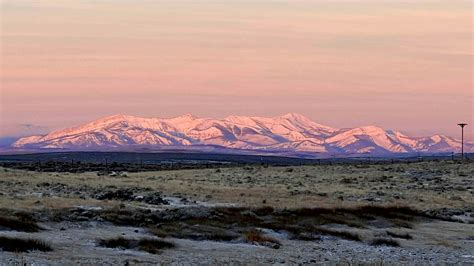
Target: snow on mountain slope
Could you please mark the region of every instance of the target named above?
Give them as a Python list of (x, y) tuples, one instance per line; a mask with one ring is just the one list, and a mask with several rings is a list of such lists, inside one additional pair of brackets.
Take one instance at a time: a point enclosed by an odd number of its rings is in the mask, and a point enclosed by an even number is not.
[[(460, 141), (446, 136), (438, 135), (420, 138), (411, 138), (399, 132), (385, 129), (374, 126), (369, 126), (346, 129), (337, 129), (316, 123), (300, 114), (290, 113), (285, 115), (271, 118), (261, 117), (232, 116), (222, 119), (198, 118), (189, 114), (172, 118), (145, 118), (123, 115), (116, 115), (107, 117), (79, 126), (53, 132), (43, 136), (34, 136), (21, 138), (11, 146), (19, 148), (43, 148), (72, 149), (76, 150), (87, 149), (118, 148), (132, 145), (165, 146), (216, 145), (226, 148), (243, 149), (261, 151), (283, 151), (313, 153), (368, 153), (441, 152), (458, 151), (460, 147)], [(468, 143), (465, 147), (467, 151), (474, 150), (474, 144)]]
[[(461, 142), (450, 137), (442, 135), (433, 135), (435, 136), (420, 138), (418, 140), (418, 144), (417, 148), (422, 151), (427, 152), (448, 152), (453, 150), (457, 151), (461, 149)], [(474, 145), (470, 143), (466, 144), (465, 142), (465, 150), (469, 152), (473, 150)]]
[(327, 139), (326, 142), (334, 145), (342, 149), (357, 153), (369, 151), (380, 151), (395, 152), (399, 153), (412, 151), (412, 149), (400, 141), (397, 136), (403, 135), (400, 133), (391, 131), (387, 131), (379, 127), (373, 126), (367, 126), (344, 130)]

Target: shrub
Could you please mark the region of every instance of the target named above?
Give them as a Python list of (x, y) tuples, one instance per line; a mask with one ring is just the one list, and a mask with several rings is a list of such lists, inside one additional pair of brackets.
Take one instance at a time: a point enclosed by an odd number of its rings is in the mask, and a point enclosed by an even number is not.
[(132, 241), (124, 238), (122, 237), (117, 237), (119, 238), (107, 239), (103, 239), (98, 241), (98, 245), (103, 247), (112, 248), (119, 248), (128, 249), (132, 247)]
[(0, 216), (0, 229), (5, 228), (10, 230), (26, 232), (37, 232), (41, 229), (36, 223), (29, 220), (25, 220), (17, 217), (10, 217)]
[(162, 240), (156, 239), (142, 239), (138, 241), (138, 249), (152, 254), (157, 254), (161, 251), (159, 250), (165, 249), (174, 248), (176, 244)]
[(375, 246), (379, 246), (383, 245), (395, 247), (399, 247), (400, 245), (396, 240), (387, 238), (375, 238), (377, 239), (373, 239), (370, 243), (370, 245)]
[(265, 246), (268, 246), (273, 248), (278, 249), (281, 245), (279, 241), (273, 238), (266, 236), (262, 235), (259, 231), (255, 230), (252, 230), (245, 233), (244, 234), (244, 240), (248, 243), (257, 244)]
[(116, 238), (108, 239), (103, 239), (98, 241), (98, 245), (103, 247), (112, 248), (136, 249), (147, 252), (153, 254), (158, 254), (162, 249), (175, 247), (175, 243), (168, 242), (163, 240), (147, 238), (137, 240), (133, 239), (128, 239), (121, 237)]

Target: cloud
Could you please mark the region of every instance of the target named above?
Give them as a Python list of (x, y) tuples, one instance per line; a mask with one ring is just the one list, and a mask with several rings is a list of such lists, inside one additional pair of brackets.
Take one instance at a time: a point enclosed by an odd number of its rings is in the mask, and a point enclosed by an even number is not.
[(1, 129), (0, 130), (0, 138), (3, 140), (7, 140), (9, 139), (21, 137), (35, 135), (40, 135), (48, 133), (50, 131), (48, 127), (31, 124), (8, 124), (6, 125), (2, 125)]

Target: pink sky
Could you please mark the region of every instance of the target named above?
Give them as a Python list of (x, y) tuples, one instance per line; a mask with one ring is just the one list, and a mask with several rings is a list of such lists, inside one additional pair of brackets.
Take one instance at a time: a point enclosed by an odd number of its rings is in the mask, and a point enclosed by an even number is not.
[[(15, 135), (19, 124), (30, 124), (53, 129), (66, 127), (116, 113), (150, 117), (166, 117), (189, 113), (199, 116), (222, 117), (234, 115), (274, 116), (290, 112), (299, 112), (320, 123), (336, 127), (349, 127), (373, 124), (419, 136), (440, 133), (458, 137), (459, 131), (456, 124), (461, 121), (473, 124), (473, 86), (472, 1), (403, 1), (389, 0), (335, 1), (331, 0), (297, 1), (290, 0), (268, 1), (190, 1), (176, 0), (162, 1), (140, 0), (1, 0), (1, 51), (0, 136)], [(466, 127), (467, 138), (473, 139), (473, 125)]]

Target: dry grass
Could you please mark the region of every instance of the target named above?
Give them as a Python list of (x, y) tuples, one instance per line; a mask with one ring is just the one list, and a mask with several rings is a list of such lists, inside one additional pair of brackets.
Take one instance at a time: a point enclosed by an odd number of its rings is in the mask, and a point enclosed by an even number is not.
[(50, 251), (52, 251), (52, 248), (48, 244), (43, 241), (34, 239), (24, 239), (8, 237), (0, 236), (0, 249), (4, 251), (17, 252), (26, 252), (36, 250), (45, 252)]
[(400, 246), (399, 242), (393, 239), (387, 238), (375, 238), (377, 239), (373, 239), (370, 243), (370, 245), (377, 246), (382, 246), (382, 245), (394, 247), (398, 247)]
[(131, 248), (132, 244), (132, 241), (128, 239), (126, 239), (122, 237), (117, 237), (119, 238), (107, 239), (102, 239), (98, 241), (98, 245), (103, 247), (112, 248), (120, 248), (127, 249)]
[(229, 242), (237, 240), (241, 236), (237, 233), (227, 229), (214, 226), (206, 225), (205, 223), (192, 225), (186, 224), (180, 224), (172, 223), (170, 224), (165, 224), (161, 225), (157, 228), (151, 228), (150, 231), (153, 234), (160, 237), (169, 237), (185, 239), (189, 239), (199, 241), (210, 241), (225, 242)]
[(361, 237), (356, 233), (348, 231), (337, 230), (331, 229), (322, 228), (318, 228), (314, 231), (321, 234), (333, 236), (349, 240), (358, 241), (362, 241)]
[[(29, 189), (43, 182), (62, 183), (73, 187), (85, 184), (97, 188), (114, 185), (118, 188), (134, 186), (152, 189), (166, 195), (181, 194), (194, 200), (232, 203), (248, 206), (262, 206), (262, 199), (265, 199), (265, 205), (282, 208), (293, 208), (314, 207), (314, 202), (318, 202), (318, 206), (329, 207), (344, 207), (357, 205), (359, 201), (346, 199), (353, 197), (357, 199), (380, 197), (381, 202), (387, 202), (412, 205), (420, 209), (430, 209), (446, 207), (457, 208), (474, 204), (469, 191), (454, 190), (452, 194), (458, 196), (465, 201), (454, 200), (415, 182), (413, 177), (440, 176), (441, 182), (448, 182), (454, 187), (461, 186), (468, 177), (459, 176), (457, 172), (470, 173), (474, 171), (474, 163), (460, 165), (447, 162), (425, 162), (421, 163), (384, 165), (367, 165), (363, 168), (352, 165), (295, 166), (290, 173), (285, 167), (254, 167), (250, 169), (242, 168), (221, 168), (219, 172), (214, 169), (180, 170), (139, 173), (130, 173), (127, 178), (118, 178), (106, 176), (98, 177), (96, 173), (45, 173), (29, 172), (18, 170), (0, 171), (0, 181), (11, 182), (16, 186), (25, 185), (21, 188)], [(26, 195), (24, 200), (13, 199), (8, 195), (0, 196), (0, 205), (9, 207), (14, 205), (18, 208), (28, 208), (33, 205)], [(369, 193), (383, 190), (384, 196), (374, 196)], [(64, 198), (57, 198), (58, 204), (65, 205)], [(430, 185), (443, 186), (443, 183), (436, 184), (430, 181)], [(12, 186), (5, 183), (5, 192)], [(340, 183), (344, 179), (352, 181), (349, 183)], [(394, 195), (404, 194), (395, 199)], [(70, 200), (70, 205), (77, 204)], [(210, 194), (213, 198), (205, 197)]]
[(9, 211), (4, 210), (0, 212), (0, 230), (4, 229), (9, 230), (27, 232), (37, 232), (41, 230), (41, 229), (36, 223), (33, 218), (24, 214), (19, 213), (15, 214), (10, 213)]
[(281, 245), (279, 241), (273, 238), (264, 235), (260, 232), (256, 230), (250, 230), (252, 231), (245, 232), (244, 235), (244, 241), (248, 243), (266, 246), (269, 246), (275, 249), (279, 249)]
[(134, 249), (140, 250), (153, 254), (158, 254), (164, 249), (174, 248), (175, 244), (167, 241), (156, 239), (146, 238), (137, 240), (133, 239), (128, 239), (121, 237), (117, 237), (119, 238), (105, 239), (98, 240), (98, 245), (103, 247), (110, 248)]
[(158, 254), (161, 250), (166, 249), (174, 248), (175, 244), (174, 243), (162, 240), (154, 239), (140, 239), (138, 243), (138, 249), (152, 254)]
[[(238, 232), (251, 232), (250, 236), (256, 233), (254, 228), (265, 228), (280, 232), (289, 232), (293, 239), (304, 240), (318, 240), (322, 236), (331, 236), (356, 241), (362, 241), (361, 229), (368, 228), (368, 223), (380, 220), (384, 222), (387, 228), (391, 228), (394, 224), (391, 219), (398, 220), (403, 216), (409, 224), (416, 223), (418, 219), (422, 219), (422, 213), (410, 208), (399, 206), (373, 206), (363, 207), (355, 208), (317, 208), (311, 209), (307, 208), (294, 210), (286, 209), (281, 210), (267, 207), (261, 208), (217, 208), (209, 210), (214, 219), (204, 218), (200, 219), (194, 218), (187, 218), (169, 221), (152, 215), (132, 214), (131, 213), (119, 215), (125, 217), (142, 217), (143, 221), (132, 221), (133, 225), (149, 220), (150, 231), (160, 237), (171, 237), (198, 240), (222, 241), (229, 242), (236, 241), (239, 237)], [(338, 229), (331, 227), (336, 224), (349, 227), (345, 229)], [(159, 223), (158, 228), (152, 225)], [(121, 218), (119, 224), (124, 223)]]
[(391, 231), (386, 231), (386, 233), (387, 235), (395, 238), (399, 238), (408, 240), (413, 239), (412, 235), (411, 235), (408, 233), (399, 233)]
[[(413, 245), (418, 241), (428, 241), (435, 232), (433, 228), (423, 233), (429, 235), (424, 239), (420, 237), (418, 222), (431, 218), (438, 218), (436, 209), (466, 209), (474, 205), (474, 199), (465, 185), (470, 176), (459, 176), (459, 172), (474, 173), (474, 163), (452, 164), (445, 162), (425, 162), (423, 163), (384, 165), (366, 165), (362, 167), (349, 165), (293, 166), (289, 172), (287, 167), (251, 167), (190, 170), (183, 170), (137, 173), (129, 173), (127, 177), (98, 176), (94, 173), (43, 173), (0, 169), (0, 208), (23, 210), (33, 213), (41, 212), (54, 221), (72, 220), (70, 210), (78, 205), (104, 207), (101, 211), (88, 211), (100, 218), (118, 225), (127, 225), (149, 228), (156, 236), (203, 240), (236, 242), (243, 238), (242, 234), (259, 228), (265, 228), (280, 232), (287, 232), (295, 239), (316, 240), (323, 236), (333, 236), (357, 241), (371, 239), (372, 235), (369, 231), (375, 228), (385, 236), (403, 239), (410, 237), (400, 234), (396, 236), (385, 232), (394, 228), (413, 228)], [(200, 219), (171, 214), (166, 220), (160, 212), (145, 210), (138, 202), (102, 201), (80, 197), (73, 192), (67, 195), (58, 195), (49, 187), (41, 186), (44, 182), (63, 184), (70, 188), (90, 187), (99, 190), (107, 186), (114, 186), (118, 189), (134, 187), (146, 189), (168, 196), (182, 196), (190, 200), (204, 201), (210, 203), (233, 203), (241, 208), (210, 208), (211, 216)], [(0, 216), (0, 227), (10, 230), (35, 231), (35, 223), (11, 214)], [(418, 210), (435, 210), (433, 216), (428, 217)], [(454, 200), (454, 195), (463, 200)]]

